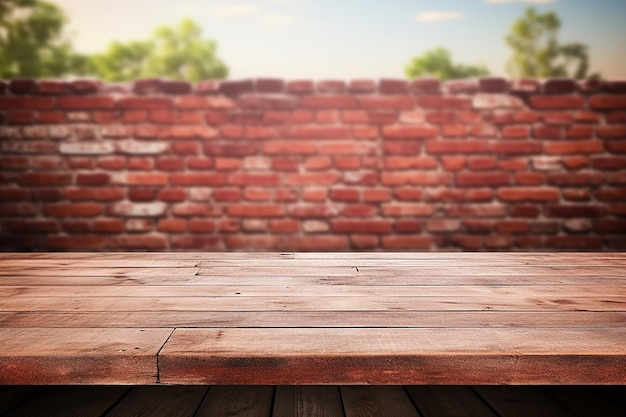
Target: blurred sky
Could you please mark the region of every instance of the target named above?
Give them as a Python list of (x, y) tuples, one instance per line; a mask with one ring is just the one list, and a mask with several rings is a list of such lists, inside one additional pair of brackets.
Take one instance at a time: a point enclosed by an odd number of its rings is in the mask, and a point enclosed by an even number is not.
[(203, 26), (205, 36), (218, 42), (218, 54), (230, 68), (230, 78), (271, 76), (289, 79), (300, 78), (358, 78), (404, 77), (404, 67), (411, 58), (433, 47), (442, 46), (451, 50), (454, 61), (466, 64), (485, 64), (495, 75), (506, 75), (505, 68), (510, 52), (503, 39), (512, 24), (528, 6), (535, 6), (539, 11), (554, 10), (562, 20), (560, 42), (581, 42), (590, 46), (591, 72), (599, 71), (607, 79), (626, 79), (626, 56), (624, 44), (626, 40), (626, 0), (285, 0), (50, 0), (62, 6), (70, 19), (70, 28), (74, 44), (79, 51), (92, 53), (103, 50), (111, 40), (146, 39), (157, 25), (174, 25), (184, 17), (191, 17)]

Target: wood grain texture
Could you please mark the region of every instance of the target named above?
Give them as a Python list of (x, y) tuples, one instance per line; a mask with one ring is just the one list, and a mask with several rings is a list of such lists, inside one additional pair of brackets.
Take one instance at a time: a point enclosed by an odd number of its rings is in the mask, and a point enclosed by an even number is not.
[(271, 413), (272, 403), (274, 388), (270, 386), (215, 386), (211, 387), (203, 402), (199, 407), (194, 417), (270, 417)]
[(333, 386), (277, 386), (276, 390), (272, 417), (342, 417), (344, 416), (339, 387)]
[(371, 387), (372, 386), (342, 386), (341, 391), (346, 417), (420, 417), (403, 388), (399, 386)]
[(32, 328), (1, 328), (0, 333), (1, 346), (0, 353), (0, 384), (149, 384), (157, 382), (156, 355), (171, 333), (171, 329), (126, 329), (122, 328), (106, 329), (74, 328), (70, 329)]
[[(34, 253), (0, 254), (0, 383), (56, 384), (60, 383), (307, 384), (494, 384), (624, 384), (626, 377), (626, 254), (614, 253), (121, 253)], [(287, 396), (285, 401), (309, 401), (302, 390)], [(314, 391), (310, 398), (323, 397), (323, 391)]]
[(177, 387), (155, 386), (144, 386), (135, 388), (116, 405), (106, 416), (111, 417), (143, 416), (158, 417), (193, 417), (197, 409), (199, 403), (206, 393), (208, 387), (191, 387), (185, 386)]

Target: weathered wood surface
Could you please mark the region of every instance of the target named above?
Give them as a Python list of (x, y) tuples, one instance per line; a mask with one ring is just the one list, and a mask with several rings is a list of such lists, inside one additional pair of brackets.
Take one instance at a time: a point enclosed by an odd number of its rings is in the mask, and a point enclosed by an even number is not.
[[(17, 253), (0, 255), (0, 384), (383, 384), (626, 384), (626, 254), (616, 253), (264, 253)], [(279, 399), (291, 408), (296, 403), (307, 409), (318, 407), (307, 391), (280, 391)], [(314, 392), (317, 399), (332, 394), (324, 390)], [(422, 395), (424, 391), (408, 390), (412, 398)], [(337, 410), (319, 408), (331, 416)]]

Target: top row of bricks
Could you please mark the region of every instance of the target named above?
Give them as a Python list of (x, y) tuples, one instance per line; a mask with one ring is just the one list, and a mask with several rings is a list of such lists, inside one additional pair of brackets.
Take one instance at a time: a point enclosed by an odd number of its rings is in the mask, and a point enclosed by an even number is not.
[(497, 77), (443, 81), (429, 77), (410, 80), (396, 79), (382, 79), (378, 81), (364, 79), (347, 81), (337, 80), (296, 80), (286, 81), (281, 79), (267, 78), (236, 80), (208, 80), (193, 84), (188, 82), (157, 79), (140, 79), (130, 83), (106, 83), (96, 79), (83, 79), (71, 81), (24, 79), (15, 79), (7, 81), (0, 81), (0, 94), (28, 95), (37, 94), (45, 95), (117, 93), (122, 94), (156, 94), (179, 95), (196, 94), (200, 95), (219, 94), (234, 96), (247, 93), (292, 94), (296, 95), (334, 93), (371, 94), (455, 94), (496, 93), (528, 94), (533, 93), (558, 94), (608, 92), (609, 93), (626, 93), (626, 81), (576, 80), (565, 78), (557, 78), (544, 80), (526, 79), (511, 80)]

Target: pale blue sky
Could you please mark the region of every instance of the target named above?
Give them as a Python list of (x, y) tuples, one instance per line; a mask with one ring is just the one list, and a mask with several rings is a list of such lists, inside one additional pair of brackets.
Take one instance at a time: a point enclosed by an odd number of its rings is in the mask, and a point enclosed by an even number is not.
[(451, 50), (455, 61), (468, 64), (484, 63), (495, 75), (506, 75), (505, 68), (510, 52), (503, 39), (513, 22), (529, 5), (541, 10), (554, 10), (562, 20), (560, 38), (562, 42), (582, 42), (589, 45), (592, 69), (611, 79), (626, 79), (626, 56), (624, 45), (626, 38), (626, 0), (321, 0), (51, 0), (64, 8), (69, 17), (74, 43), (80, 52), (96, 52), (104, 49), (111, 40), (126, 40), (147, 38), (155, 26), (175, 24), (184, 17), (191, 17), (204, 27), (204, 36), (217, 41), (219, 55), (230, 67), (230, 78), (273, 76), (289, 79), (302, 78), (335, 78), (344, 79), (361, 78), (404, 77), (403, 70), (410, 58), (434, 47), (442, 46)]

